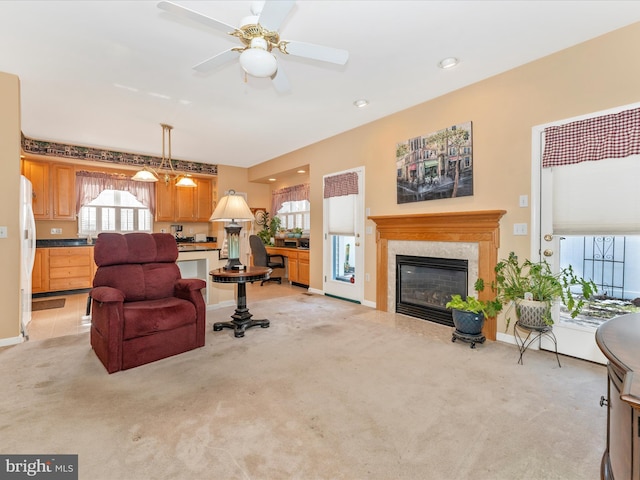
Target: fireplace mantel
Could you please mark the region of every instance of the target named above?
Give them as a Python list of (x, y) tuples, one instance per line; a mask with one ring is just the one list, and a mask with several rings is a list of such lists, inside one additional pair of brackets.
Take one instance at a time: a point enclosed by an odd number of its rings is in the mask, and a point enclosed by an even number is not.
[[(499, 233), (500, 219), (507, 212), (504, 210), (488, 210), (482, 211), (378, 216), (367, 217), (376, 223), (377, 260), (376, 277), (376, 306), (378, 310), (388, 311), (387, 299), (388, 269), (388, 240), (420, 241), (460, 242), (478, 243), (478, 276), (490, 283), (495, 277), (494, 271), (497, 260), (500, 237)], [(495, 340), (497, 331), (496, 318), (486, 321), (483, 333), (488, 339)], [(491, 293), (488, 289), (478, 295), (481, 300), (490, 297)]]

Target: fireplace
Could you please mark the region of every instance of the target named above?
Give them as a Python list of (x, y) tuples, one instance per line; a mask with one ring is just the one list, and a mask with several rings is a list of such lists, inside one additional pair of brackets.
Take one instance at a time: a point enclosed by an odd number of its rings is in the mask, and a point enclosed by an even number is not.
[[(495, 277), (494, 269), (497, 262), (500, 234), (500, 219), (506, 213), (504, 209), (466, 212), (416, 213), (401, 215), (369, 216), (368, 218), (376, 223), (376, 308), (385, 312), (395, 307), (395, 255), (418, 255), (442, 258), (457, 258), (469, 260), (469, 284), (466, 291), (473, 291), (473, 282), (479, 277), (490, 283)], [(495, 319), (487, 319), (482, 332), (490, 340), (496, 340), (497, 325)], [(480, 300), (488, 299), (491, 293), (486, 290), (478, 294)], [(415, 253), (416, 247), (433, 249), (437, 251)], [(403, 250), (394, 252), (393, 257), (390, 253), (395, 249)], [(454, 251), (459, 247), (463, 248), (460, 252)], [(471, 253), (465, 257), (465, 251)], [(472, 268), (472, 260), (476, 264)]]
[(396, 255), (396, 312), (424, 319), (449, 326), (453, 326), (451, 311), (444, 307), (453, 294), (458, 294), (465, 298), (467, 294), (468, 274), (468, 260), (462, 259), (400, 255)]

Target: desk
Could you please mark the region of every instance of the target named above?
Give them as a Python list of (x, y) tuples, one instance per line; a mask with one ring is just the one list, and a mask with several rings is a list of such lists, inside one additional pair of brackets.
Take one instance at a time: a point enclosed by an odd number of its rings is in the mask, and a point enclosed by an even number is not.
[(230, 328), (234, 329), (234, 337), (243, 337), (246, 329), (256, 326), (263, 328), (269, 328), (269, 320), (251, 320), (252, 314), (250, 314), (246, 304), (246, 282), (262, 281), (269, 278), (273, 269), (266, 267), (253, 267), (246, 267), (245, 270), (225, 270), (221, 268), (209, 272), (213, 282), (220, 283), (233, 283), (237, 284), (237, 307), (234, 314), (230, 317), (234, 320), (227, 322), (218, 322), (213, 324), (213, 331), (219, 331), (225, 328)]

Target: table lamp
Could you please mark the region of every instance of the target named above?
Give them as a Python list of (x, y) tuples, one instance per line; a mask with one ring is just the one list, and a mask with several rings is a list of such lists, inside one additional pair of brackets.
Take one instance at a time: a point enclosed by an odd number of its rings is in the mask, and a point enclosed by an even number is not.
[(239, 235), (242, 227), (237, 221), (253, 221), (254, 217), (250, 209), (242, 196), (236, 194), (235, 190), (229, 190), (228, 194), (221, 199), (215, 209), (209, 221), (219, 221), (230, 222), (224, 227), (227, 234), (228, 242), (228, 262), (223, 268), (226, 270), (241, 270), (245, 268), (240, 261), (240, 239)]

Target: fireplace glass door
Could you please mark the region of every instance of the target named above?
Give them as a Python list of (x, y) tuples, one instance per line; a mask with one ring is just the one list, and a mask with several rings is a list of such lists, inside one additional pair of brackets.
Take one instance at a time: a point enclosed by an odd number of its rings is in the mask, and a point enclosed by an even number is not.
[(397, 255), (396, 260), (396, 313), (402, 313), (449, 326), (453, 326), (451, 312), (445, 306), (454, 294), (458, 294), (465, 298), (467, 294), (468, 274), (468, 260)]

